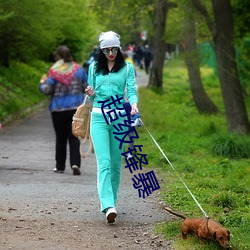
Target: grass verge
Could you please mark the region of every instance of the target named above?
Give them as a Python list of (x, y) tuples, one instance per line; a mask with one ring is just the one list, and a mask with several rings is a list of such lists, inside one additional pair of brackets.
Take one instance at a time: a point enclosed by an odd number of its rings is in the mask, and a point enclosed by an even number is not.
[(13, 61), (8, 69), (0, 66), (0, 123), (5, 125), (12, 120), (20, 118), (26, 115), (22, 111), (32, 112), (36, 106), (41, 103), (41, 101), (49, 99), (40, 93), (38, 89), (38, 85), (42, 75), (48, 70), (48, 65), (40, 61), (34, 61), (28, 65), (17, 61)]
[[(218, 221), (231, 232), (231, 241), (232, 249), (242, 250), (250, 249), (250, 221), (249, 206), (250, 202), (249, 195), (250, 149), (250, 137), (233, 135), (227, 132), (226, 120), (224, 113), (222, 98), (218, 80), (210, 68), (202, 68), (201, 72), (204, 86), (211, 99), (220, 108), (220, 113), (216, 115), (203, 115), (197, 112), (189, 86), (186, 68), (181, 60), (173, 60), (168, 63), (164, 70), (164, 92), (162, 93), (144, 88), (140, 88), (139, 93), (140, 99), (139, 108), (143, 122), (152, 134), (174, 167), (176, 172), (171, 167), (156, 146), (146, 131), (144, 127), (139, 127), (137, 131), (139, 135), (138, 144), (143, 144), (143, 152), (147, 154), (147, 159), (150, 167), (154, 167), (159, 173), (160, 194), (165, 204), (169, 205), (174, 210), (183, 212), (189, 217), (202, 217), (203, 214), (178, 177), (182, 178), (202, 207), (211, 218)], [(175, 239), (175, 248), (179, 250), (184, 249), (220, 249), (213, 243), (207, 243), (201, 246), (198, 240), (192, 237), (187, 242), (179, 238), (181, 220), (177, 218), (172, 222), (168, 222), (157, 225), (155, 231), (159, 234), (163, 234), (166, 239)], [(250, 101), (246, 99), (248, 110), (250, 106)]]

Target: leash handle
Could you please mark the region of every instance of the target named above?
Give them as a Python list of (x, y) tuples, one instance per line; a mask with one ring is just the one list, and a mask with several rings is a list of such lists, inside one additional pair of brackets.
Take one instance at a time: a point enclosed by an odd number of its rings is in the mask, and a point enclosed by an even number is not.
[(200, 209), (207, 219), (208, 218), (209, 218), (208, 216), (199, 203), (188, 187), (182, 179), (173, 165), (163, 151), (152, 135), (149, 131), (145, 125), (142, 121), (141, 118), (139, 118), (141, 122), (150, 136), (153, 141), (158, 148), (169, 164), (176, 173), (179, 178), (189, 193)]

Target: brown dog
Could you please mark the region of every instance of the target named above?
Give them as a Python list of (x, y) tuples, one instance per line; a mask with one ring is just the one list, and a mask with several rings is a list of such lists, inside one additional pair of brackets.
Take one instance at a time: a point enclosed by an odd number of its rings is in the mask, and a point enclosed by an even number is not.
[(184, 220), (181, 227), (182, 235), (184, 239), (187, 239), (187, 235), (189, 234), (193, 234), (195, 235), (202, 241), (206, 240), (211, 241), (215, 241), (219, 243), (224, 249), (231, 249), (229, 242), (230, 238), (230, 233), (227, 229), (222, 227), (222, 226), (219, 222), (212, 220), (209, 218), (188, 218), (185, 216), (181, 214), (174, 212), (171, 210), (165, 207), (162, 208), (164, 209), (170, 213), (183, 219)]

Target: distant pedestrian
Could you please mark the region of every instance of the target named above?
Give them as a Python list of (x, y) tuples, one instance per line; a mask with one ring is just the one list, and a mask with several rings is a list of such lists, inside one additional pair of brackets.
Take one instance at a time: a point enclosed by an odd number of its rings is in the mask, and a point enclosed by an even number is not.
[(144, 51), (142, 46), (140, 45), (139, 44), (136, 48), (135, 46), (134, 55), (135, 60), (134, 60), (137, 66), (141, 69), (143, 69), (143, 61), (142, 63), (143, 55), (143, 51)]
[[(99, 196), (101, 204), (101, 210), (106, 216), (108, 223), (113, 223), (117, 215), (116, 207), (115, 207), (118, 197), (118, 190), (120, 185), (122, 161), (122, 155), (124, 147), (124, 142), (120, 149), (120, 142), (114, 135), (115, 130), (114, 126), (124, 122), (126, 118), (126, 112), (123, 105), (125, 103), (124, 96), (124, 89), (126, 88), (127, 95), (131, 108), (131, 115), (138, 113), (137, 102), (137, 96), (135, 84), (135, 73), (133, 65), (125, 62), (124, 58), (121, 52), (120, 41), (120, 36), (114, 32), (110, 31), (101, 34), (99, 38), (100, 46), (100, 53), (98, 59), (93, 63), (89, 67), (88, 81), (89, 85), (85, 91), (93, 100), (93, 107), (91, 117), (91, 123), (90, 130), (97, 162), (98, 169), (97, 176), (98, 181), (97, 184)], [(123, 109), (121, 116), (107, 124), (106, 119), (108, 119), (108, 113), (112, 109)], [(111, 100), (111, 96), (113, 97), (118, 96), (121, 100), (116, 105), (111, 103), (109, 109), (102, 108), (103, 103)]]
[(48, 76), (44, 76), (41, 80), (39, 87), (40, 91), (46, 95), (50, 95), (51, 97), (49, 108), (51, 115), (56, 137), (56, 150), (55, 155), (56, 165), (53, 172), (60, 173), (64, 173), (66, 166), (67, 146), (67, 142), (69, 142), (69, 149), (70, 165), (73, 171), (73, 175), (81, 175), (80, 171), (81, 159), (79, 151), (80, 141), (72, 133), (71, 127), (72, 125), (72, 118), (77, 108), (84, 101), (84, 87), (87, 82), (87, 74), (80, 65), (73, 61), (70, 51), (67, 46), (60, 46), (56, 49), (54, 57), (56, 61), (49, 71)]
[(99, 48), (96, 46), (95, 45), (90, 53), (89, 58), (87, 62), (88, 67), (87, 68), (88, 70), (89, 65), (94, 61), (96, 60), (99, 54)]
[(144, 61), (144, 65), (146, 74), (150, 73), (149, 72), (150, 66), (151, 66), (151, 62), (153, 58), (152, 52), (148, 45), (146, 43), (143, 53)]

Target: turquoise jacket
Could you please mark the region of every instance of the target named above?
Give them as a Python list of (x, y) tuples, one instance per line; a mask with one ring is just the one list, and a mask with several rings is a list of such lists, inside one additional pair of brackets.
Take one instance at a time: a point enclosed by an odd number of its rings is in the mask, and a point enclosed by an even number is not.
[[(90, 97), (93, 101), (93, 107), (98, 107), (99, 109), (102, 105), (102, 103), (98, 103), (98, 101), (102, 101), (111, 100), (110, 97), (113, 96), (116, 100), (115, 96), (122, 97), (123, 99), (120, 104), (116, 106), (117, 107), (121, 108), (125, 102), (125, 98), (124, 100), (125, 93), (130, 104), (137, 103), (138, 101), (136, 87), (135, 73), (134, 66), (126, 61), (126, 65), (117, 72), (110, 72), (109, 74), (105, 75), (95, 73), (95, 61), (89, 66), (88, 77), (88, 84), (95, 89), (95, 97)], [(111, 108), (116, 108), (113, 105)]]

